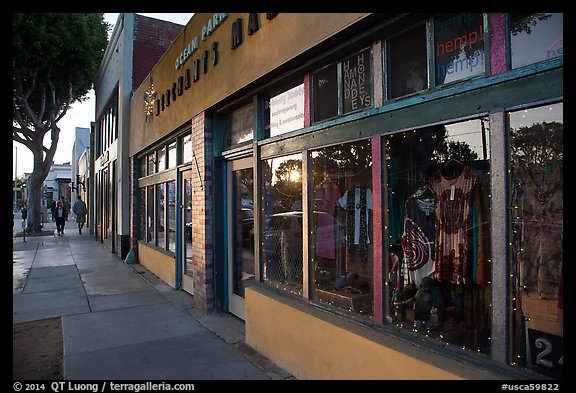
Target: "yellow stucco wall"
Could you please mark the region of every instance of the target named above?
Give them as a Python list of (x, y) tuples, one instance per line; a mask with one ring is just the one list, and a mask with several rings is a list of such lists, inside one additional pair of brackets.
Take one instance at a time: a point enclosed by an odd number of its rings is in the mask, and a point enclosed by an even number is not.
[[(247, 34), (249, 13), (229, 13), (227, 18), (202, 42), (202, 30), (213, 17), (214, 13), (199, 13), (194, 15), (187, 25), (131, 98), (129, 155), (132, 156), (150, 144), (184, 124), (193, 117), (305, 51), (349, 26), (369, 15), (365, 13), (280, 13), (274, 18), (267, 21), (265, 12), (259, 14), (260, 29), (251, 36)], [(185, 69), (192, 69), (193, 61), (199, 59), (202, 66), (203, 51), (208, 51), (208, 68), (206, 74), (201, 66), (198, 82), (191, 82), (191, 87), (151, 120), (147, 122), (145, 118), (145, 105), (144, 94), (149, 87), (151, 76), (158, 99), (185, 73)], [(176, 60), (196, 35), (200, 38), (198, 47), (181, 68), (176, 69)], [(231, 49), (232, 24), (239, 19), (242, 19), (243, 42), (236, 49)], [(217, 43), (218, 60), (216, 65), (212, 65), (212, 46)]]
[(437, 354), (396, 338), (390, 337), (316, 309), (302, 306), (299, 302), (282, 296), (260, 287), (248, 287), (246, 291), (245, 309), (246, 339), (248, 344), (299, 379), (346, 379), (397, 380), (420, 379), (424, 380), (481, 379), (498, 379), (495, 375)]
[(139, 242), (138, 247), (138, 262), (145, 267), (165, 282), (174, 288), (175, 288), (176, 270), (175, 258), (162, 253)]

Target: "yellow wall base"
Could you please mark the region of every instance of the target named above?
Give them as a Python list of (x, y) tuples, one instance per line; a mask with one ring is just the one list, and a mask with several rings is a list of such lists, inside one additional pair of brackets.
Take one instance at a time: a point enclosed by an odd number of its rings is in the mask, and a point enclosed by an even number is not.
[(145, 267), (161, 279), (175, 289), (176, 271), (176, 267), (175, 258), (164, 254), (156, 250), (141, 243), (138, 243), (138, 262)]
[(298, 379), (347, 379), (410, 380), (421, 379), (425, 380), (472, 379), (498, 379), (496, 375), (445, 357), (411, 344), (375, 331), (314, 308), (304, 306), (296, 300), (287, 298), (264, 288), (253, 286), (245, 289), (246, 340), (248, 344)]

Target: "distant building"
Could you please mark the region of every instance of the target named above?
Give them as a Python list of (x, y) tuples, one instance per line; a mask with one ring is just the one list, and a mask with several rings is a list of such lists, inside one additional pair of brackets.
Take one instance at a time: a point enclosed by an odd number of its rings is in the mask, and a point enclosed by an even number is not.
[[(52, 164), (51, 168), (45, 180), (44, 179), (43, 191), (42, 206), (49, 206), (52, 201), (63, 200), (70, 203), (72, 194), (70, 185), (71, 179), (71, 163), (69, 162), (59, 164)], [(30, 174), (27, 175), (27, 184), (28, 182), (28, 178)]]
[(71, 180), (74, 184), (74, 188), (72, 192), (75, 201), (78, 194), (84, 195), (84, 191), (82, 188), (78, 188), (77, 180), (77, 176), (80, 172), (79, 171), (79, 160), (82, 155), (90, 146), (90, 129), (88, 128), (76, 127), (73, 140), (72, 155)]
[(84, 149), (78, 160), (77, 167), (77, 176), (74, 177), (75, 184), (78, 188), (77, 195), (81, 195), (88, 209), (86, 216), (86, 226), (89, 230), (90, 233), (93, 233), (93, 229), (91, 215), (91, 210), (93, 210), (91, 206), (92, 200), (90, 192), (90, 148), (89, 146)]

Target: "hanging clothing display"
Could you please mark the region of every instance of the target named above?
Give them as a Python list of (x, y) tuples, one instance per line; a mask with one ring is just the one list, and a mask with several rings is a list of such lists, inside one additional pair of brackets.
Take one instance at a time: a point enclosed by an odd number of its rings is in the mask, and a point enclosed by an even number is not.
[(419, 286), (423, 277), (427, 276), (434, 272), (434, 262), (433, 258), (434, 246), (434, 232), (435, 218), (434, 211), (435, 207), (434, 200), (434, 193), (429, 187), (425, 186), (416, 191), (405, 203), (405, 213), (404, 228), (401, 243), (404, 254), (404, 264), (407, 270), (407, 274), (404, 278), (404, 285), (409, 280)]
[(542, 299), (558, 299), (561, 271), (563, 236), (563, 163), (559, 161), (544, 168), (534, 168), (519, 167), (515, 168), (515, 175), (521, 185), (519, 192), (519, 208), (522, 215), (520, 219), (521, 225), (521, 238), (522, 246), (518, 256), (521, 285), (527, 292), (536, 291)]
[(335, 217), (336, 209), (340, 196), (340, 192), (338, 186), (335, 182), (325, 181), (317, 186), (314, 193), (315, 209), (317, 211), (316, 232), (316, 255), (323, 258), (332, 259), (336, 259), (336, 230), (335, 226), (336, 222)]
[(434, 244), (435, 250), (434, 254), (435, 274), (437, 280), (450, 282), (463, 285), (469, 281), (469, 269), (468, 252), (471, 223), (470, 224), (471, 198), (475, 182), (470, 166), (464, 166), (460, 174), (454, 178), (446, 178), (440, 169), (434, 172), (430, 180), (431, 187), (435, 194), (435, 237)]
[(347, 262), (351, 263), (352, 245), (357, 245), (360, 259), (363, 263), (367, 263), (367, 245), (371, 243), (368, 234), (368, 218), (369, 220), (368, 210), (373, 208), (373, 203), (372, 192), (367, 186), (359, 186), (346, 191), (344, 195), (339, 200), (339, 205), (346, 210), (346, 231), (347, 253)]
[(471, 205), (472, 217), (472, 282), (481, 285), (485, 285), (489, 283), (490, 279), (490, 267), (489, 262), (490, 248), (490, 242), (485, 240), (489, 238), (489, 209), (488, 192), (482, 190), (483, 186), (482, 182), (477, 182)]

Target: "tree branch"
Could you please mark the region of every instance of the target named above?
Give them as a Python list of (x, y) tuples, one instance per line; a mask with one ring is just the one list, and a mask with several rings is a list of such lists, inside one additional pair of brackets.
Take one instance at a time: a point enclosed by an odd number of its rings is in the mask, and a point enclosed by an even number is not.
[(25, 134), (21, 131), (23, 130), (16, 127), (13, 127), (13, 140), (22, 144), (28, 147), (29, 140), (28, 139), (24, 139), (18, 134), (20, 133)]
[(62, 111), (55, 120), (56, 123), (66, 114), (68, 109), (71, 104), (72, 100), (73, 90), (72, 82), (70, 80), (69, 82), (69, 87), (68, 98), (63, 110)]
[[(36, 115), (30, 106), (28, 100), (32, 92), (35, 88), (36, 84), (36, 80), (34, 77), (32, 80), (32, 85), (28, 91), (24, 95), (19, 98), (22, 102), (25, 113), (27, 117), (31, 120), (34, 125), (36, 129), (40, 129), (44, 128), (41, 119), (42, 118), (38, 119)], [(46, 101), (45, 100), (45, 92), (46, 91), (42, 90), (42, 102)]]

